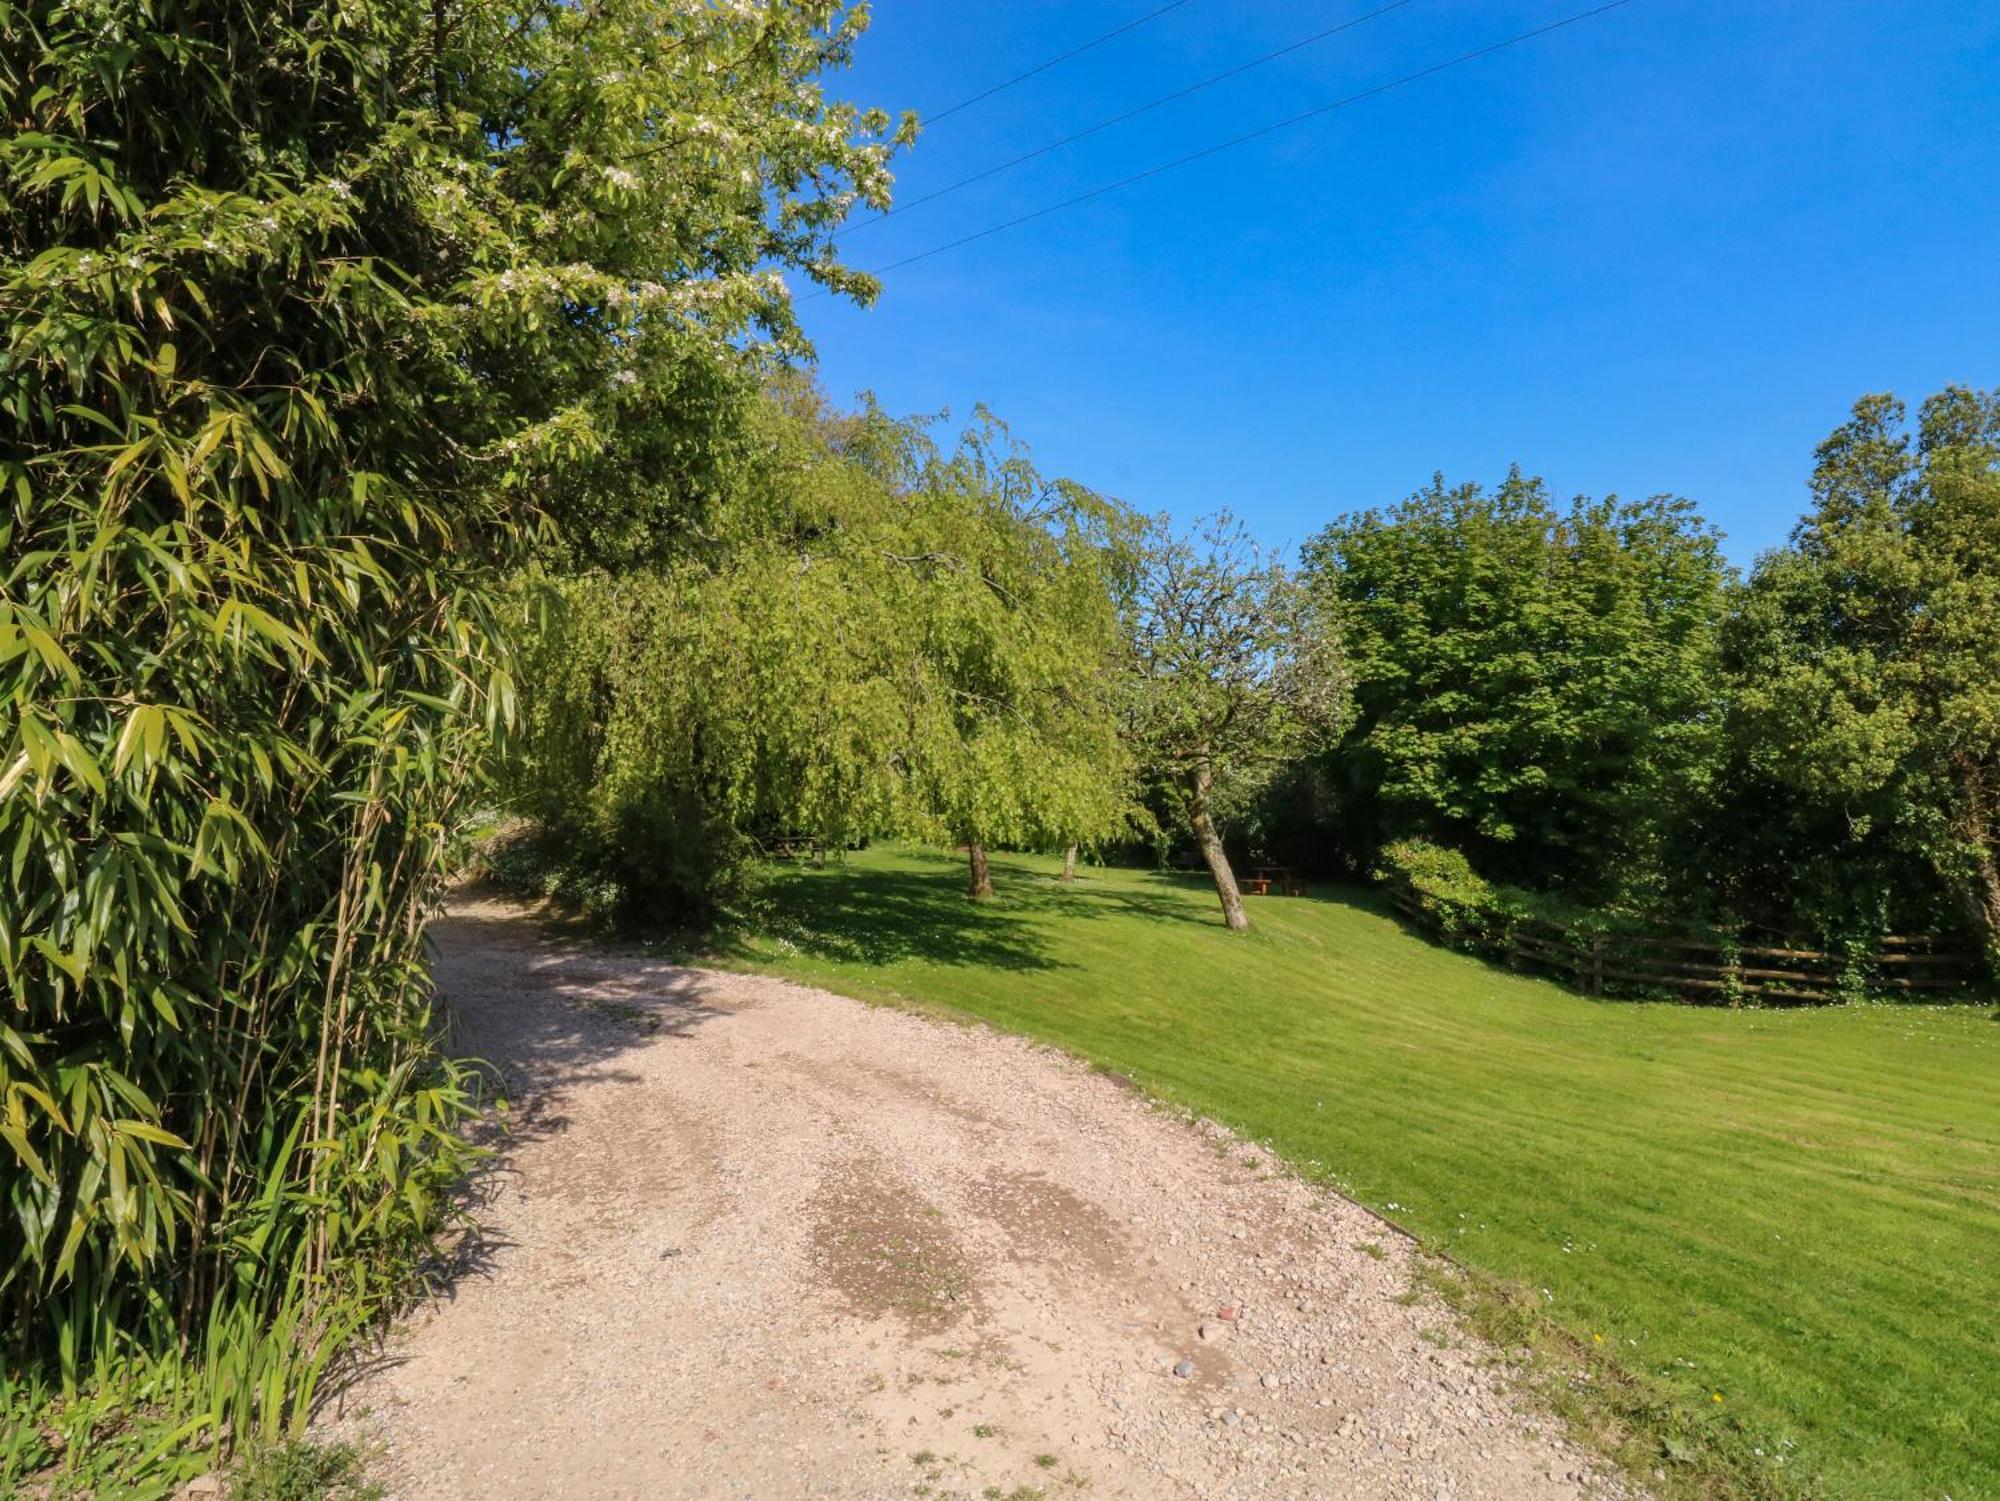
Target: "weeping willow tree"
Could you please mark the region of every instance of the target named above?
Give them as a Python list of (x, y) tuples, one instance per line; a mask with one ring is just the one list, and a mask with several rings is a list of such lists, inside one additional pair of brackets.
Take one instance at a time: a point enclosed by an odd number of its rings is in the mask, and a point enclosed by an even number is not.
[(164, 1348), (287, 1310), (307, 1336), (385, 1293), (384, 1272), (419, 1245), (461, 1160), (467, 1081), (439, 1056), (421, 942), (456, 818), (515, 694), (495, 581), (540, 548), (578, 556), (646, 551), (697, 517), (745, 360), (799, 346), (779, 265), (851, 295), (871, 287), (831, 261), (827, 233), (856, 202), (886, 203), (887, 121), (824, 98), (820, 75), (847, 60), (860, 20), (813, 0), (716, 7), (693, 0), (306, 0), (261, 6), (213, 0), (0, 0), (0, 955), (0, 1317), (10, 1364), (54, 1358), (68, 1376), (113, 1347)]
[(836, 846), (866, 837), (895, 836), (968, 846), (977, 878), (985, 844), (1050, 847), (1101, 842), (1126, 826), (1129, 770), (1112, 698), (1122, 567), (1139, 525), (1124, 508), (1070, 482), (1045, 480), (999, 422), (983, 411), (948, 450), (936, 443), (930, 424), (892, 420), (874, 407), (842, 416), (796, 385), (766, 397), (756, 418), (756, 438), (712, 517), (705, 547), (685, 550), (671, 565), (573, 575), (550, 583), (555, 600), (523, 676), (532, 685), (513, 774), (513, 803), (554, 836), (543, 842), (571, 861), (572, 894), (609, 915), (654, 922), (700, 920), (762, 834), (812, 834)]

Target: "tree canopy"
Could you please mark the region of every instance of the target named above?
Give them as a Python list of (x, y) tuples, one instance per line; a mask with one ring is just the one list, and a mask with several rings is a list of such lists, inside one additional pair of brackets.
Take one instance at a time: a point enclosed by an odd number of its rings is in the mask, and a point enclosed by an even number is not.
[(792, 382), (761, 404), (756, 451), (713, 512), (707, 542), (663, 566), (560, 581), (561, 607), (533, 649), (528, 727), (515, 780), (517, 803), (611, 876), (599, 899), (654, 920), (688, 915), (721, 894), (724, 875), (760, 833), (810, 833), (834, 845), (890, 835), (982, 846), (1096, 843), (1122, 828), (1128, 809), (1126, 761), (1111, 696), (1118, 627), (1111, 584), (1119, 537), (1132, 526), (1121, 508), (1070, 482), (1045, 480), (997, 421), (982, 411), (948, 452), (937, 446), (928, 423), (893, 420), (871, 405), (853, 416), (834, 412), (812, 391)]
[(727, 429), (710, 418), (761, 352), (800, 348), (781, 268), (862, 297), (873, 285), (835, 263), (828, 236), (854, 203), (886, 203), (890, 122), (826, 97), (822, 75), (845, 62), (864, 17), (827, 2), (343, 0), (275, 6), (184, 0), (138, 5), (0, 0), (0, 495), (0, 841), (12, 853), (0, 892), (0, 1210), (7, 1223), (0, 1306), (7, 1339), (74, 1364), (133, 1335), (161, 1350), (217, 1317), (383, 1294), (368, 1268), (417, 1244), (458, 1166), (462, 1078), (436, 1058), (420, 942), (453, 825), (513, 699), (498, 577), (537, 548), (632, 553), (694, 523)]
[(1911, 887), (1897, 891), (1898, 856), (1927, 868), (1989, 948), (2000, 944), (2000, 393), (1950, 387), (1926, 400), (1910, 425), (1903, 404), (1886, 395), (1865, 397), (1818, 451), (1809, 510), (1786, 547), (1761, 557), (1730, 621), (1727, 637), (1736, 686), (1734, 722), (1742, 772), (1764, 791), (1765, 819), (1745, 833), (1752, 849), (1818, 844), (1843, 870), (1819, 900), (1878, 917), (1906, 905)]
[(1716, 637), (1728, 575), (1716, 535), (1683, 499), (1580, 499), (1557, 508), (1543, 484), (1514, 471), (1495, 489), (1435, 482), (1394, 508), (1361, 512), (1326, 527), (1304, 549), (1311, 586), (1338, 607), (1355, 682), (1356, 713), (1336, 757), (1335, 780), (1345, 834), (1363, 852), (1389, 839), (1420, 835), (1463, 847), (1496, 872), (1603, 898), (1659, 877), (1661, 833), (1692, 798), (1722, 711)]

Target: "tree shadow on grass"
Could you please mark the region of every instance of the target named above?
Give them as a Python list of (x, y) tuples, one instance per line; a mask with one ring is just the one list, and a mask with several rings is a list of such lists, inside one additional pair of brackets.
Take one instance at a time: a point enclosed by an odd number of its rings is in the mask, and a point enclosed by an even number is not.
[(1014, 902), (974, 903), (967, 898), (962, 884), (945, 872), (880, 871), (836, 866), (823, 871), (787, 873), (772, 880), (710, 945), (725, 957), (755, 960), (773, 943), (809, 958), (877, 967), (912, 958), (938, 963), (1015, 971), (1060, 968), (1030, 913)]
[(837, 863), (825, 869), (773, 871), (759, 892), (711, 942), (710, 952), (754, 962), (774, 943), (806, 958), (879, 967), (905, 960), (1019, 972), (1072, 967), (1051, 952), (1047, 922), (1123, 918), (1220, 926), (1219, 916), (1206, 910), (1199, 899), (1206, 879), (1146, 874), (1136, 886), (1127, 871), (1116, 884), (1095, 879), (1087, 870), (1069, 885), (1047, 872), (1002, 855), (993, 857), (997, 898), (987, 903), (968, 900), (963, 860), (946, 853), (904, 852), (896, 869)]

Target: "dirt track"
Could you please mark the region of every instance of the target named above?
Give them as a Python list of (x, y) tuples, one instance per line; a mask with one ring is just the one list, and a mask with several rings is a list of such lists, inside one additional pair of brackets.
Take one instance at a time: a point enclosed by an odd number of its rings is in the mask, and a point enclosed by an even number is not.
[(1583, 1456), (1510, 1404), (1441, 1314), (1406, 1302), (1406, 1249), (1365, 1213), (1279, 1173), (1265, 1154), (1215, 1128), (1178, 1121), (1085, 1067), (1020, 1040), (880, 1009), (778, 981), (677, 968), (552, 937), (511, 906), (465, 898), (436, 930), (440, 975), (469, 1049), (504, 1070), (516, 1122), (502, 1159), (483, 1184), (482, 1234), (449, 1294), (419, 1312), (342, 1403), (331, 1425), (375, 1439), (391, 1495), (407, 1498), (1013, 1497), (1562, 1497), (1619, 1493)]

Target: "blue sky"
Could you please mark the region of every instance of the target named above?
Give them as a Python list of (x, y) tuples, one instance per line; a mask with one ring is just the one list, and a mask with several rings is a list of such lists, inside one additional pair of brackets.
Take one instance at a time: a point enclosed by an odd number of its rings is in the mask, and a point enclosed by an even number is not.
[[(2000, 385), (2000, 6), (1978, 0), (1635, 0), (1623, 8), (1028, 225), (893, 272), (872, 311), (820, 298), (801, 307), (833, 395), (872, 389), (899, 412), (991, 405), (1029, 442), (1042, 466), (1185, 520), (1227, 504), (1271, 544), (1296, 543), (1340, 511), (1395, 501), (1437, 471), (1492, 482), (1515, 460), (1560, 493), (1684, 493), (1726, 532), (1736, 562), (1782, 540), (1801, 506), (1811, 449), (1861, 392), (1890, 388), (1912, 400), (1950, 380)], [(1584, 9), (1592, 0), (1413, 0), (1374, 21), (1051, 156), (842, 237), (852, 263), (874, 268), (1179, 155)], [(1153, 22), (937, 124), (899, 164), (899, 193), (910, 198), (1380, 5), (1381, 0), (1189, 0)], [(839, 91), (864, 102), (934, 111), (1163, 4), (1163, 0), (874, 0), (874, 24)]]

